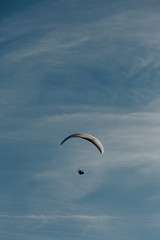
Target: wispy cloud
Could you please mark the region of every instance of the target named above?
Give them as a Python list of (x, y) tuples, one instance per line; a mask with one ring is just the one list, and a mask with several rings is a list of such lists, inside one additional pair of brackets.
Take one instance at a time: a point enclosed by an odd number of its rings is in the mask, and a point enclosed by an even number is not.
[(114, 219), (118, 219), (122, 217), (110, 216), (104, 215), (100, 216), (96, 216), (82, 215), (72, 215), (68, 216), (58, 215), (51, 216), (41, 215), (33, 215), (21, 216), (13, 215), (15, 216), (9, 215), (5, 215), (1, 214), (0, 216), (1, 218), (20, 219), (28, 219), (35, 220), (33, 219), (42, 220), (55, 220), (59, 219), (66, 220), (68, 219), (73, 220), (78, 220), (95, 221), (100, 221)]
[[(160, 42), (159, 27), (160, 18), (158, 4), (153, 0), (152, 4), (138, 0), (131, 4), (126, 1), (122, 4), (114, 3), (92, 1), (65, 1), (42, 1), (38, 4), (20, 13), (16, 13), (1, 22), (2, 32), (1, 40), (2, 50), (0, 59), (2, 76), (0, 85), (1, 125), (1, 149), (3, 165), (2, 171), (6, 181), (2, 181), (2, 197), (0, 202), (5, 213), (0, 215), (1, 221), (11, 223), (26, 229), (37, 229), (41, 228), (41, 232), (55, 232), (59, 222), (64, 226), (64, 232), (68, 230), (70, 225), (82, 230), (80, 237), (85, 236), (86, 239), (107, 239), (109, 230), (111, 235), (110, 239), (119, 239), (120, 233), (126, 232), (126, 225), (134, 228), (133, 232), (128, 231), (127, 237), (121, 239), (139, 239), (134, 233), (138, 226), (147, 226), (140, 221), (146, 221), (149, 227), (151, 211), (158, 211), (160, 164), (160, 151), (159, 68), (160, 64), (159, 57)], [(104, 155), (100, 155), (96, 148), (89, 143), (78, 139), (69, 141), (60, 150), (59, 145), (63, 138), (74, 132), (87, 132), (99, 138), (104, 146)], [(77, 168), (83, 168), (85, 172), (84, 177), (78, 176)], [(135, 216), (130, 219), (128, 215)], [(61, 240), (60, 229), (58, 233)]]
[[(109, 57), (112, 53), (122, 60), (126, 62), (125, 58), (121, 55), (121, 51), (117, 53), (117, 44), (120, 43), (115, 41), (119, 36), (122, 48), (126, 52), (131, 53), (134, 49), (132, 47), (133, 41), (139, 45), (145, 44), (146, 48), (149, 44), (153, 47), (156, 40), (159, 44), (159, 37), (155, 38), (153, 33), (157, 33), (159, 15), (154, 14), (150, 12), (151, 17), (149, 18), (143, 13), (140, 11), (125, 11), (121, 10), (108, 15), (96, 16), (91, 20), (86, 21), (86, 23), (79, 21), (72, 23), (59, 22), (56, 26), (53, 20), (51, 23), (52, 17), (54, 20), (54, 15), (50, 15), (50, 18), (46, 19), (44, 23), (37, 30), (37, 22), (31, 20), (30, 15), (37, 13), (35, 8), (32, 13), (27, 11), (24, 16), (24, 20), (25, 29), (23, 26), (22, 22), (18, 21), (21, 16), (18, 15), (16, 21), (11, 23), (7, 22), (4, 36), (9, 34), (8, 38), (11, 39), (16, 36), (22, 37), (22, 29), (24, 34), (27, 35), (31, 41), (26, 42), (22, 45), (19, 45), (17, 40), (16, 48), (12, 48), (8, 56), (8, 60), (20, 60), (31, 56), (47, 54), (47, 61), (52, 58), (53, 62), (59, 54), (59, 60), (64, 61), (64, 56), (67, 62), (70, 59), (78, 59), (85, 56), (84, 60), (85, 62), (90, 60), (92, 63), (98, 59), (103, 58), (107, 54)], [(150, 55), (149, 58), (142, 58), (141, 65), (143, 67), (145, 66), (144, 61), (148, 63), (153, 59)], [(123, 42), (127, 43), (126, 48), (123, 47)], [(40, 10), (44, 12), (43, 3)], [(40, 18), (38, 22), (42, 22), (45, 20)], [(108, 11), (107, 5), (103, 7)], [(149, 26), (154, 26), (154, 28), (146, 28)], [(50, 11), (49, 4), (47, 10)], [(44, 35), (39, 33), (43, 31)], [(140, 64), (136, 67), (140, 68)], [(63, 60), (60, 56), (63, 55)], [(65, 34), (69, 32), (69, 35)], [(47, 23), (48, 27), (46, 28)]]
[[(159, 64), (158, 56), (155, 50), (159, 44), (158, 28), (159, 16), (151, 11), (149, 16), (139, 9), (124, 11), (122, 8), (115, 10), (111, 15), (107, 3), (102, 9), (105, 14), (99, 15), (99, 11), (85, 22), (81, 18), (73, 23), (71, 16), (70, 21), (65, 22), (65, 15), (60, 11), (61, 5), (57, 4), (59, 8), (58, 13), (52, 14), (54, 4), (47, 0), (47, 5), (43, 2), (34, 8), (24, 11), (24, 16), (22, 22), (22, 14), (15, 15), (1, 23), (4, 31), (3, 38), (4, 47), (0, 58), (2, 69), (3, 77), (7, 78), (4, 84), (3, 90), (1, 90), (2, 102), (8, 103), (12, 108), (7, 108), (11, 113), (15, 107), (22, 108), (22, 112), (29, 111), (30, 104), (35, 107), (34, 110), (39, 111), (37, 104), (41, 95), (43, 111), (45, 111), (47, 106), (48, 112), (65, 107), (72, 109), (73, 104), (76, 109), (82, 109), (79, 103), (83, 104), (83, 110), (88, 105), (96, 104), (96, 108), (107, 107), (111, 109), (116, 105), (116, 109), (124, 108), (124, 103), (122, 95), (126, 92), (125, 99), (127, 98), (129, 103), (134, 103), (136, 108), (146, 106), (146, 102), (157, 97), (158, 93), (158, 74), (151, 82), (149, 78), (152, 74), (153, 68), (158, 68)], [(53, 84), (51, 90), (47, 88), (40, 89), (45, 85), (48, 77)], [(72, 7), (72, 10), (77, 9), (76, 3), (71, 2), (67, 7)], [(45, 19), (43, 17), (44, 7), (50, 16)], [(65, 104), (61, 102), (64, 97), (70, 101), (70, 104)], [(129, 88), (125, 86), (129, 80), (132, 86)], [(85, 16), (91, 11), (85, 11)], [(55, 25), (56, 17), (59, 21)], [(48, 106), (51, 102), (54, 107)], [(60, 22), (59, 15), (63, 17)], [(94, 67), (94, 72), (89, 71)], [(152, 90), (152, 85), (157, 86)], [(40, 27), (37, 28), (37, 20)], [(82, 91), (86, 97), (82, 97)], [(79, 82), (84, 82), (80, 86)], [(134, 75), (136, 77), (133, 82)]]

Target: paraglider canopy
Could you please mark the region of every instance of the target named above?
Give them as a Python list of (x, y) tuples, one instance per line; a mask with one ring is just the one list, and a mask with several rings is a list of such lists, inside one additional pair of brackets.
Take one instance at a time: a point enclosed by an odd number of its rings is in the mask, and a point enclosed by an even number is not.
[(83, 138), (84, 139), (89, 141), (95, 145), (97, 147), (101, 154), (105, 153), (104, 152), (104, 149), (102, 143), (95, 137), (89, 134), (83, 133), (77, 133), (70, 135), (63, 140), (60, 144), (61, 147), (65, 141), (66, 142), (68, 139), (75, 137)]

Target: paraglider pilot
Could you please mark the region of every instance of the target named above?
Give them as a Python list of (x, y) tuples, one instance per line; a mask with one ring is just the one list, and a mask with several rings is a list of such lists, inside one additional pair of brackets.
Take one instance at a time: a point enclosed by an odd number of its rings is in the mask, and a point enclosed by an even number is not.
[(84, 174), (84, 171), (79, 169), (78, 168), (78, 172), (80, 175)]

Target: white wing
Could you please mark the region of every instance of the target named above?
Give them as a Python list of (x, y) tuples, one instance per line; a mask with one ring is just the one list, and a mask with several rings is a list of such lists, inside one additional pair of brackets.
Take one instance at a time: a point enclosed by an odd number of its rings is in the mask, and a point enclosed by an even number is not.
[(102, 143), (95, 137), (89, 134), (83, 133), (76, 133), (71, 135), (70, 135), (63, 140), (60, 144), (60, 146), (62, 146), (64, 142), (71, 138), (76, 137), (82, 138), (89, 141), (95, 145), (97, 147), (101, 154), (105, 153), (104, 152), (104, 149)]

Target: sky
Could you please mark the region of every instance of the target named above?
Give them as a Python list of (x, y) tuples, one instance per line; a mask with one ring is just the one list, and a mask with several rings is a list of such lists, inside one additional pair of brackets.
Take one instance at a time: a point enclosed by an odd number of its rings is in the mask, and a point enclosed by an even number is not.
[[(1, 3), (0, 15), (1, 43), (0, 60), (0, 208), (0, 240), (78, 240), (82, 239), (93, 240), (141, 240), (160, 239), (160, 90), (160, 0), (137, 0), (133, 1), (123, 0), (31, 0), (12, 1), (6, 0)], [(104, 155), (100, 154), (96, 147), (89, 142), (78, 138), (68, 140), (60, 149), (59, 145), (64, 138), (71, 134), (82, 132), (96, 136), (102, 143), (104, 147)], [(81, 176), (76, 172), (80, 167), (86, 173)]]

